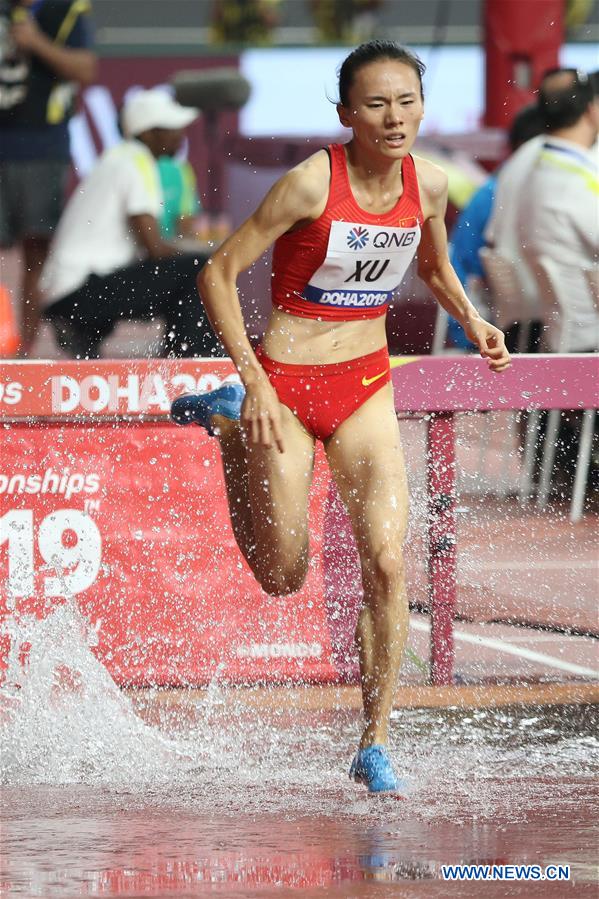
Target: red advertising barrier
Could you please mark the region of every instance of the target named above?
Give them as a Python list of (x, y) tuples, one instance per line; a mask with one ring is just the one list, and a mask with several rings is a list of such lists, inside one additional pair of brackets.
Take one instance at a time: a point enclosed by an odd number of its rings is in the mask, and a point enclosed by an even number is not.
[[(179, 429), (166, 418), (171, 401), (179, 393), (213, 388), (234, 371), (229, 360), (93, 362), (0, 362), (0, 609), (5, 619), (31, 614), (42, 616), (73, 594), (98, 631), (97, 653), (119, 684), (204, 684), (218, 671), (230, 681), (292, 680), (333, 681), (356, 678), (353, 632), (360, 599), (359, 569), (347, 518), (333, 488), (323, 454), (318, 452), (311, 502), (311, 570), (302, 591), (292, 596), (273, 599), (261, 591), (237, 548), (230, 527), (217, 444), (200, 428)], [(477, 357), (407, 357), (392, 360), (397, 412), (438, 411), (429, 421), (429, 565), (433, 619), (433, 681), (450, 683), (453, 663), (452, 623), (455, 594), (455, 474), (452, 413), (457, 410), (532, 408), (597, 408), (597, 359), (585, 356), (517, 357), (508, 373), (494, 376)]]
[[(4, 435), (0, 466), (0, 591), (3, 613), (43, 614), (70, 593), (99, 631), (97, 653), (118, 683), (141, 684), (205, 683), (217, 672), (233, 681), (280, 679), (331, 681), (356, 672), (354, 659), (348, 659), (358, 596), (356, 580), (351, 581), (354, 599), (345, 591), (327, 597), (323, 559), (324, 518), (330, 522), (339, 508), (329, 490), (330, 475), (322, 454), (317, 457), (311, 503), (312, 566), (304, 588), (295, 596), (273, 599), (261, 591), (236, 546), (229, 521), (218, 446), (201, 428), (179, 429), (164, 419), (173, 397), (182, 392), (212, 389), (234, 370), (228, 360), (194, 362), (15, 364), (2, 365), (2, 417), (19, 418)], [(332, 565), (344, 549), (336, 544), (326, 550)]]

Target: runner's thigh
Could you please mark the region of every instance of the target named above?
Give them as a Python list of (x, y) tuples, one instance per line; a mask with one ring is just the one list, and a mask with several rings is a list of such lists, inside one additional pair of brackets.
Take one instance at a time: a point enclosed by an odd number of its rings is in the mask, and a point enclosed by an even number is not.
[(248, 462), (249, 484), (254, 532), (259, 547), (273, 556), (273, 565), (277, 562), (281, 553), (289, 560), (306, 552), (308, 544), (308, 502), (314, 463), (314, 439), (286, 406), (280, 406), (285, 453), (281, 453), (274, 447), (268, 448), (248, 442)]
[(341, 424), (327, 442), (325, 447), (330, 466), (349, 513), (362, 560), (375, 557), (382, 552), (389, 551), (395, 553), (402, 546), (406, 531), (408, 510), (408, 495), (405, 468), (398, 424), (394, 408), (392, 386), (388, 383)]

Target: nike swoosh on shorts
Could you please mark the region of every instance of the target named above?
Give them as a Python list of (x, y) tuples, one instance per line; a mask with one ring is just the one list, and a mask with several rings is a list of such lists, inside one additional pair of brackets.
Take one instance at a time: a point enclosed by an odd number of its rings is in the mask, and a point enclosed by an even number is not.
[(382, 372), (371, 378), (366, 378), (365, 375), (362, 379), (362, 385), (366, 387), (373, 383), (382, 377), (387, 373), (386, 370)]

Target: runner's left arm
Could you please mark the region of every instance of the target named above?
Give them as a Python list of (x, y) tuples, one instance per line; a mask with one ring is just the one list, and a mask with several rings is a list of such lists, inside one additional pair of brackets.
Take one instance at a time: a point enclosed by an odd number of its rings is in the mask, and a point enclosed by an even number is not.
[(479, 349), (480, 355), (488, 360), (489, 367), (494, 371), (502, 371), (509, 366), (510, 360), (502, 331), (483, 319), (469, 300), (460, 281), (449, 260), (445, 216), (447, 205), (447, 176), (436, 166), (419, 159), (417, 167), (424, 220), (421, 240), (418, 250), (418, 275), (427, 285), (443, 308), (462, 325), (467, 336)]

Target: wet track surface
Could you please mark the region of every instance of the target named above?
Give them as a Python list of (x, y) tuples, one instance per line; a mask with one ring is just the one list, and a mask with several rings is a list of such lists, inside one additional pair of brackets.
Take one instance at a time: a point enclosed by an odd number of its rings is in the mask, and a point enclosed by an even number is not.
[[(571, 526), (565, 501), (545, 517), (504, 497), (501, 507), (483, 491), (502, 469), (503, 425), (479, 453), (478, 431), (469, 419), (462, 422), (458, 450), (462, 463), (462, 490), (481, 487), (458, 507), (458, 614), (454, 682), (465, 689), (516, 685), (526, 705), (498, 708), (407, 708), (394, 711), (390, 738), (393, 761), (410, 786), (407, 798), (371, 797), (346, 777), (361, 727), (357, 702), (334, 688), (306, 688), (311, 700), (301, 703), (297, 690), (255, 689), (253, 703), (228, 687), (221, 671), (206, 692), (122, 692), (94, 656), (95, 632), (68, 607), (60, 607), (42, 623), (25, 617), (9, 624), (16, 643), (32, 643), (26, 667), (16, 651), (0, 697), (0, 774), (2, 785), (2, 828), (0, 836), (0, 896), (72, 899), (79, 897), (251, 897), (279, 895), (305, 897), (544, 897), (597, 896), (598, 844), (599, 706), (583, 705), (535, 706), (539, 686), (571, 688), (570, 701), (597, 682), (596, 599), (596, 515)], [(419, 609), (426, 605), (424, 450), (410, 422), (403, 422), (415, 507), (408, 550), (410, 594)], [(442, 864), (570, 866), (570, 881), (449, 882), (443, 879)], [(417, 690), (428, 683), (429, 621), (423, 614), (412, 614), (410, 649), (400, 676), (401, 685)]]
[[(215, 690), (201, 702), (182, 694), (178, 702), (165, 705), (144, 692), (134, 702), (151, 727), (142, 724), (126, 698), (110, 697), (103, 720), (96, 720), (86, 740), (79, 739), (77, 717), (53, 709), (55, 730), (44, 751), (22, 744), (11, 757), (3, 753), (2, 895), (32, 897), (123, 896), (185, 897), (208, 894), (236, 897), (278, 895), (355, 897), (506, 896), (597, 896), (597, 708), (592, 706), (512, 707), (485, 710), (429, 709), (398, 710), (393, 713), (391, 745), (394, 762), (410, 784), (408, 798), (368, 797), (362, 788), (349, 782), (346, 772), (359, 730), (359, 714), (345, 709), (316, 712), (282, 708), (262, 711), (241, 706), (224, 691)], [(571, 882), (527, 882), (449, 883), (442, 880), (442, 863), (571, 865)]]

